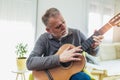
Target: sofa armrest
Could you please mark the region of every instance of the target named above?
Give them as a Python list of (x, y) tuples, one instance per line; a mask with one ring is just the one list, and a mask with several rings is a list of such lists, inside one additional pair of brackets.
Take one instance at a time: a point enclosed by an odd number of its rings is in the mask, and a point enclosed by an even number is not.
[(100, 70), (104, 70), (106, 69), (102, 67), (102, 66), (94, 64), (88, 63), (86, 64), (86, 68), (93, 70), (93, 69)]
[(95, 80), (103, 80), (103, 78), (107, 76), (106, 74), (106, 70), (102, 67), (101, 66), (89, 63), (86, 64), (86, 69), (90, 71), (89, 72), (95, 77)]

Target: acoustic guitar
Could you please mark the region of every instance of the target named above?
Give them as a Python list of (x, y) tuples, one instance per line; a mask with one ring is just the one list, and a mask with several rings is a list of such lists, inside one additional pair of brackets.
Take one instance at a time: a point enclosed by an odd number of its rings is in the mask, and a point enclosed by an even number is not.
[[(69, 80), (72, 75), (78, 72), (82, 71), (85, 65), (86, 61), (84, 56), (79, 57), (81, 58), (81, 61), (77, 61), (65, 63), (62, 63), (61, 66), (56, 67), (48, 70), (38, 71), (32, 71), (33, 73), (33, 77), (34, 75), (35, 80)], [(120, 13), (118, 14), (111, 19), (109, 19), (111, 20), (107, 23), (101, 28), (91, 36), (85, 41), (81, 44), (83, 51), (88, 51), (86, 50), (92, 46), (90, 45), (94, 43), (93, 36), (102, 35), (107, 31), (114, 26), (118, 26), (120, 23)], [(75, 46), (71, 44), (64, 44), (64, 45), (60, 47), (58, 51), (55, 55), (60, 55), (66, 48), (70, 47), (74, 48)]]

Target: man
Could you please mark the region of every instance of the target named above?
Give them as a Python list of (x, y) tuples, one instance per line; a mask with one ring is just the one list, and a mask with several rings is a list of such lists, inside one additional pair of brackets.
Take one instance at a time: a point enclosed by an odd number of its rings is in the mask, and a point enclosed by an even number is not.
[[(82, 60), (78, 57), (82, 55), (79, 53), (77, 53), (82, 51), (82, 49), (80, 45), (87, 39), (85, 37), (79, 30), (75, 29), (67, 28), (65, 21), (59, 10), (55, 8), (51, 8), (49, 9), (48, 9), (44, 15), (43, 14), (42, 20), (46, 27), (46, 30), (47, 32), (41, 35), (36, 42), (36, 43), (33, 50), (30, 55), (27, 61), (27, 66), (28, 70), (43, 70), (52, 68), (62, 65), (59, 63), (63, 63), (71, 61), (78, 61)], [(97, 48), (103, 38), (104, 37), (100, 35), (98, 36), (93, 36), (93, 40), (95, 41), (88, 50), (87, 49), (88, 54), (95, 55), (97, 54), (98, 48)], [(90, 80), (90, 78), (87, 74), (83, 72), (79, 72), (79, 73), (73, 75), (70, 79), (71, 80)], [(62, 45), (67, 44), (65, 43), (69, 43), (72, 44), (77, 47), (71, 49), (69, 48), (68, 48), (61, 53), (60, 55), (54, 55), (57, 51)]]

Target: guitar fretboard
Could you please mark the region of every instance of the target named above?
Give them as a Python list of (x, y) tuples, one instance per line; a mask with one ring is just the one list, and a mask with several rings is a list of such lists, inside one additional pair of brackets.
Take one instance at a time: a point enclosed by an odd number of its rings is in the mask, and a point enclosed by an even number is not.
[(101, 28), (97, 31), (90, 37), (85, 41), (81, 44), (83, 51), (87, 51), (87, 49), (91, 47), (91, 46), (94, 42), (93, 37), (94, 36), (102, 35), (106, 32), (111, 28), (112, 28), (112, 25), (109, 23), (106, 24)]

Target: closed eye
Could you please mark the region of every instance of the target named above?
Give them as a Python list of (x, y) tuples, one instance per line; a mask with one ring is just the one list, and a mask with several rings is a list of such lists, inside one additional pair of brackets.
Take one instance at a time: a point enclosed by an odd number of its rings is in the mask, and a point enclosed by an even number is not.
[(63, 22), (57, 26), (56, 29), (60, 29), (63, 23), (64, 25), (65, 23), (65, 21), (61, 21)]
[(61, 29), (59, 28), (63, 25), (61, 24), (57, 26), (56, 29)]

